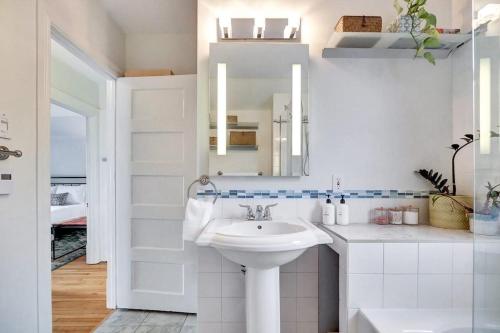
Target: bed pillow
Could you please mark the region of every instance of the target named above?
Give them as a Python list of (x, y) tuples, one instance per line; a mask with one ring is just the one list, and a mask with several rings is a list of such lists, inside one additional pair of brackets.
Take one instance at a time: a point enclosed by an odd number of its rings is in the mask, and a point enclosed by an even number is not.
[(52, 193), (51, 196), (51, 206), (62, 206), (66, 205), (68, 196), (68, 193)]
[(84, 185), (78, 185), (74, 186), (66, 185), (58, 185), (56, 191), (56, 193), (68, 193), (68, 197), (66, 203), (67, 204), (71, 205), (72, 204), (81, 204), (86, 202), (85, 190), (86, 186)]

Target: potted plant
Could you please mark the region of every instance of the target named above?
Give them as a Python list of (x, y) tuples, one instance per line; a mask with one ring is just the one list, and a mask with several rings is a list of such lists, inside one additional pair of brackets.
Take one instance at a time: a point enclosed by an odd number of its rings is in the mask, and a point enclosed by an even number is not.
[(493, 186), (489, 181), (485, 187), (488, 191), (486, 194), (486, 199), (484, 203), (480, 209), (476, 209), (474, 213), (469, 214), (470, 231), (478, 234), (485, 235), (496, 235), (498, 231), (498, 226), (500, 203), (500, 192), (496, 189), (500, 187), (500, 184), (498, 184)]
[[(452, 177), (451, 192), (448, 183), (448, 179), (444, 177), (442, 173), (432, 170), (422, 169), (415, 172), (428, 181), (434, 186), (436, 193), (431, 194), (429, 198), (429, 221), (432, 226), (450, 229), (469, 229), (469, 214), (473, 213), (473, 200), (471, 196), (463, 195), (457, 195), (455, 159), (460, 151), (477, 140), (472, 134), (465, 134), (462, 140), (466, 141), (462, 144), (452, 144), (449, 148), (454, 151), (451, 161), (452, 173)], [(499, 133), (491, 132), (490, 138), (499, 137)]]
[(416, 48), (415, 58), (422, 57), (435, 66), (435, 57), (428, 49), (440, 47), (439, 33), (436, 28), (437, 20), (436, 16), (428, 11), (425, 7), (427, 0), (402, 0), (405, 4), (405, 8), (400, 4), (399, 0), (394, 0), (394, 7), (397, 13), (398, 17), (395, 22), (390, 25), (388, 29), (391, 32), (408, 32), (415, 43), (415, 50)]

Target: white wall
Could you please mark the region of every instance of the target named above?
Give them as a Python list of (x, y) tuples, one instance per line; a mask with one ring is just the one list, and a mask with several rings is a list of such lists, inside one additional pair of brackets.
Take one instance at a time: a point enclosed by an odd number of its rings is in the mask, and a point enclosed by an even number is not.
[(79, 115), (74, 116), (52, 117), (51, 122), (51, 176), (86, 176), (86, 118)]
[[(2, 0), (0, 4), (0, 39), (2, 43), (0, 47), (0, 70), (2, 74), (0, 78), (0, 109), (8, 115), (12, 140), (0, 139), (0, 145), (5, 145), (9, 148), (22, 150), (23, 154), (22, 158), (11, 158), (0, 162), (0, 173), (11, 172), (15, 181), (15, 188), (13, 194), (0, 196), (0, 331), (14, 333), (37, 333), (37, 309), (38, 305), (50, 312), (50, 304), (38, 303), (37, 268), (37, 186), (37, 133), (36, 126), (37, 122), (36, 47), (36, 0)], [(44, 275), (49, 276), (50, 259), (47, 251), (46, 267), (40, 268)], [(47, 240), (50, 232), (47, 226)]]
[(46, 0), (47, 4), (48, 14), (53, 25), (62, 32), (77, 46), (100, 65), (118, 73), (122, 72), (125, 67), (125, 37), (120, 27), (116, 24), (103, 7), (99, 0)]
[[(262, 15), (267, 16), (287, 16), (290, 12), (302, 16), (302, 42), (310, 44), (310, 63), (311, 177), (279, 179), (215, 179), (221, 189), (238, 187), (248, 189), (265, 188), (329, 188), (332, 174), (340, 174), (344, 180), (345, 188), (365, 188), (428, 189), (428, 184), (413, 174), (414, 170), (425, 167), (450, 172), (448, 151), (443, 148), (450, 144), (452, 137), (452, 92), (451, 88), (452, 68), (450, 60), (439, 61), (435, 67), (421, 60), (321, 59), (321, 51), (340, 16), (352, 14), (382, 15), (385, 26), (394, 18), (392, 2), (380, 1), (343, 1), (339, 0), (289, 1), (238, 3), (226, 0), (198, 0), (198, 75), (199, 149), (201, 171), (206, 170), (207, 159), (206, 148), (208, 135), (203, 134), (208, 115), (208, 52), (209, 42), (216, 42), (216, 18), (223, 14), (235, 17)], [(439, 25), (451, 26), (451, 1), (430, 1), (430, 8), (439, 16)]]
[(196, 50), (196, 33), (158, 33), (154, 34), (142, 33), (133, 33), (126, 36), (126, 69), (150, 69), (171, 68), (176, 75), (187, 74), (196, 74), (197, 69)]
[(52, 57), (51, 66), (51, 98), (57, 102), (68, 107), (78, 109), (84, 105), (85, 109), (94, 111), (100, 109), (102, 96), (100, 96), (102, 88), (101, 88), (99, 83), (88, 78), (80, 73), (70, 66), (59, 59)]

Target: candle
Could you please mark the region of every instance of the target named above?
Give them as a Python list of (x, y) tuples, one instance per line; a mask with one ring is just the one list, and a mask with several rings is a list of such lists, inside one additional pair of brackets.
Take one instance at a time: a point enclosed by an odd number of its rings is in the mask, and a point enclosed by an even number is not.
[(417, 225), (419, 220), (418, 215), (419, 215), (419, 211), (418, 208), (408, 207), (410, 208), (405, 209), (404, 213), (403, 214), (403, 223), (409, 225)]

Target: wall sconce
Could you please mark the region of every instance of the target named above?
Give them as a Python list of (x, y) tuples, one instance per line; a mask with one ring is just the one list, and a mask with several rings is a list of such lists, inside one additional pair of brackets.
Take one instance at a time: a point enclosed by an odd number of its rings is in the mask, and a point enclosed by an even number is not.
[(301, 94), (302, 90), (301, 83), (301, 64), (293, 64), (292, 67), (292, 156), (301, 156), (301, 139), (302, 135), (301, 131), (302, 125), (302, 103)]
[(296, 35), (300, 28), (300, 18), (296, 17), (292, 17), (288, 19), (288, 23), (285, 28), (284, 30), (284, 34), (283, 38), (288, 39), (292, 39), (296, 37)]
[(226, 95), (227, 97), (226, 74), (226, 63), (218, 63), (217, 66), (217, 155), (226, 155), (227, 123), (226, 125), (227, 104)]
[(300, 42), (300, 17), (280, 18), (267, 18), (263, 17), (251, 18), (240, 18), (220, 17), (218, 20), (218, 35), (220, 41), (264, 40), (275, 41), (289, 41)]
[(264, 35), (266, 19), (262, 17), (258, 18), (257, 17), (254, 21), (254, 32), (253, 37), (257, 39), (260, 39), (264, 37)]
[(232, 33), (231, 18), (229, 17), (223, 17), (219, 18), (219, 25), (221, 33), (221, 38), (228, 39), (232, 37)]

